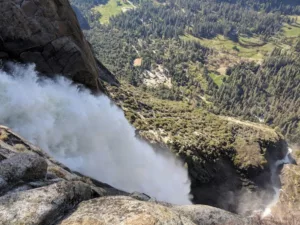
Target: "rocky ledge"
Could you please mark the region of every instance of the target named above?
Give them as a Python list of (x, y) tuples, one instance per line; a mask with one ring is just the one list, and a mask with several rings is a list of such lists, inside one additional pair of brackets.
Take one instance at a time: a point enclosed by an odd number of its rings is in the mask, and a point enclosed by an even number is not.
[(41, 224), (45, 225), (50, 224), (96, 224), (106, 225), (119, 224), (141, 225), (164, 224), (249, 224), (248, 220), (237, 215), (213, 207), (201, 205), (177, 206), (166, 203), (159, 202), (142, 193), (127, 193), (116, 189), (108, 185), (84, 176), (72, 171), (68, 168), (53, 159), (39, 148), (31, 144), (7, 128), (0, 125), (0, 224), (6, 225), (11, 224)]

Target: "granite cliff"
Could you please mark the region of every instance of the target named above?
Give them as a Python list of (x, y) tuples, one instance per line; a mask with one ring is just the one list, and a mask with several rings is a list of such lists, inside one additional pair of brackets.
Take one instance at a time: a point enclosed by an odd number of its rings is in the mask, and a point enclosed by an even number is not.
[[(246, 215), (263, 206), (272, 197), (271, 168), (275, 161), (283, 158), (287, 151), (287, 144), (282, 135), (268, 127), (227, 117), (220, 117), (204, 111), (196, 110), (189, 105), (175, 105), (169, 101), (161, 101), (123, 85), (120, 89), (109, 86), (119, 86), (119, 82), (94, 56), (91, 46), (84, 38), (72, 8), (67, 0), (0, 0), (0, 57), (3, 70), (8, 69), (5, 65), (6, 61), (14, 61), (24, 63), (35, 63), (37, 69), (40, 73), (51, 77), (63, 75), (77, 83), (85, 85), (95, 93), (100, 91), (108, 93), (112, 98), (125, 112), (128, 119), (137, 129), (137, 135), (156, 146), (169, 148), (186, 163), (192, 182), (192, 191), (194, 203), (210, 205)], [(143, 193), (127, 193), (75, 172), (48, 156), (44, 151), (28, 142), (4, 126), (0, 128), (0, 224), (139, 224), (250, 224), (250, 220), (223, 210), (203, 205), (178, 206), (156, 201)], [(262, 201), (250, 202), (254, 198)], [(106, 86), (104, 82), (111, 84)]]
[(1, 0), (0, 3), (0, 37), (0, 59), (17, 61), (25, 63), (31, 62), (36, 64), (37, 71), (50, 76), (63, 75), (77, 83), (80, 83), (95, 91), (100, 90), (104, 91), (102, 83), (102, 79), (118, 86), (118, 82), (114, 77), (101, 63), (96, 60), (89, 44), (85, 39), (78, 23), (76, 16), (67, 0)]

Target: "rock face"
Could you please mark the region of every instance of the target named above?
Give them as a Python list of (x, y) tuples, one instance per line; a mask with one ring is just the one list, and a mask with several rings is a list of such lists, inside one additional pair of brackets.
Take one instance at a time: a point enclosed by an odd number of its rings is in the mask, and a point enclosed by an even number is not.
[(83, 84), (95, 91), (100, 89), (104, 90), (100, 80), (100, 76), (109, 77), (115, 85), (119, 83), (110, 72), (99, 67), (95, 59), (89, 43), (84, 38), (75, 15), (68, 1), (69, 0), (0, 0), (0, 59), (13, 60), (24, 62), (31, 62), (35, 63), (38, 71), (51, 76), (62, 74), (75, 82)]
[(75, 225), (79, 224), (86, 225), (90, 224), (97, 225), (125, 224), (132, 225), (136, 224), (141, 225), (168, 224), (172, 225), (183, 224), (188, 225), (201, 224), (248, 224), (249, 220), (222, 210), (207, 206), (177, 206), (166, 203), (158, 202), (145, 194), (137, 193), (130, 194), (116, 189), (108, 185), (71, 171), (63, 165), (55, 161), (40, 149), (26, 141), (6, 127), (0, 126), (0, 225), (21, 224), (31, 225), (40, 224), (45, 225), (52, 224)]

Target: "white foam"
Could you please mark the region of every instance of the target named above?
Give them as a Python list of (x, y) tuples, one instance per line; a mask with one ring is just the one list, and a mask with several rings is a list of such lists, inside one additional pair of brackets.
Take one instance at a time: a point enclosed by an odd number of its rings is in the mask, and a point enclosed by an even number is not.
[(24, 67), (13, 65), (13, 71), (9, 75), (0, 70), (0, 123), (9, 127), (48, 152), (57, 159), (71, 168), (121, 189), (131, 192), (136, 191), (142, 192), (152, 196), (159, 200), (177, 204), (189, 204), (190, 183), (187, 172), (182, 163), (170, 154), (156, 154), (149, 145), (135, 138), (135, 130), (127, 121), (122, 112), (105, 96), (93, 96), (87, 90), (79, 91), (77, 86), (71, 85), (70, 81), (60, 77), (55, 81), (48, 79), (39, 80), (33, 66)]

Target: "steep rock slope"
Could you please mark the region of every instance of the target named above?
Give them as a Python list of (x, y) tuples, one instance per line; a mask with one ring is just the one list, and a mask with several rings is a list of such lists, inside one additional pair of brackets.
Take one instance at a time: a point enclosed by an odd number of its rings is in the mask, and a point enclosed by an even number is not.
[(127, 117), (136, 128), (138, 135), (156, 145), (161, 145), (169, 148), (186, 162), (192, 183), (192, 192), (195, 203), (210, 205), (243, 214), (249, 214), (257, 210), (263, 210), (263, 206), (271, 200), (273, 195), (271, 168), (278, 159), (283, 159), (287, 151), (287, 144), (282, 135), (267, 126), (227, 117), (221, 117), (183, 102), (160, 100), (133, 87), (123, 84), (120, 88), (108, 87), (112, 97), (124, 111)]
[(206, 206), (177, 206), (156, 201), (148, 196), (140, 193), (135, 193), (129, 194), (113, 188), (108, 185), (73, 172), (63, 165), (57, 162), (37, 147), (32, 145), (10, 130), (6, 127), (0, 126), (0, 225), (17, 224), (62, 224), (66, 225), (71, 224), (141, 224), (145, 225), (160, 224), (187, 224), (248, 224), (249, 220), (222, 210)]
[(101, 63), (96, 62), (93, 53), (89, 44), (84, 38), (75, 15), (68, 1), (69, 0), (0, 0), (0, 59), (13, 60), (24, 62), (31, 62), (35, 63), (38, 71), (51, 76), (58, 74), (63, 74), (74, 81), (85, 85), (95, 91), (100, 89), (104, 90), (99, 78), (103, 77), (117, 86), (118, 82), (114, 77)]

